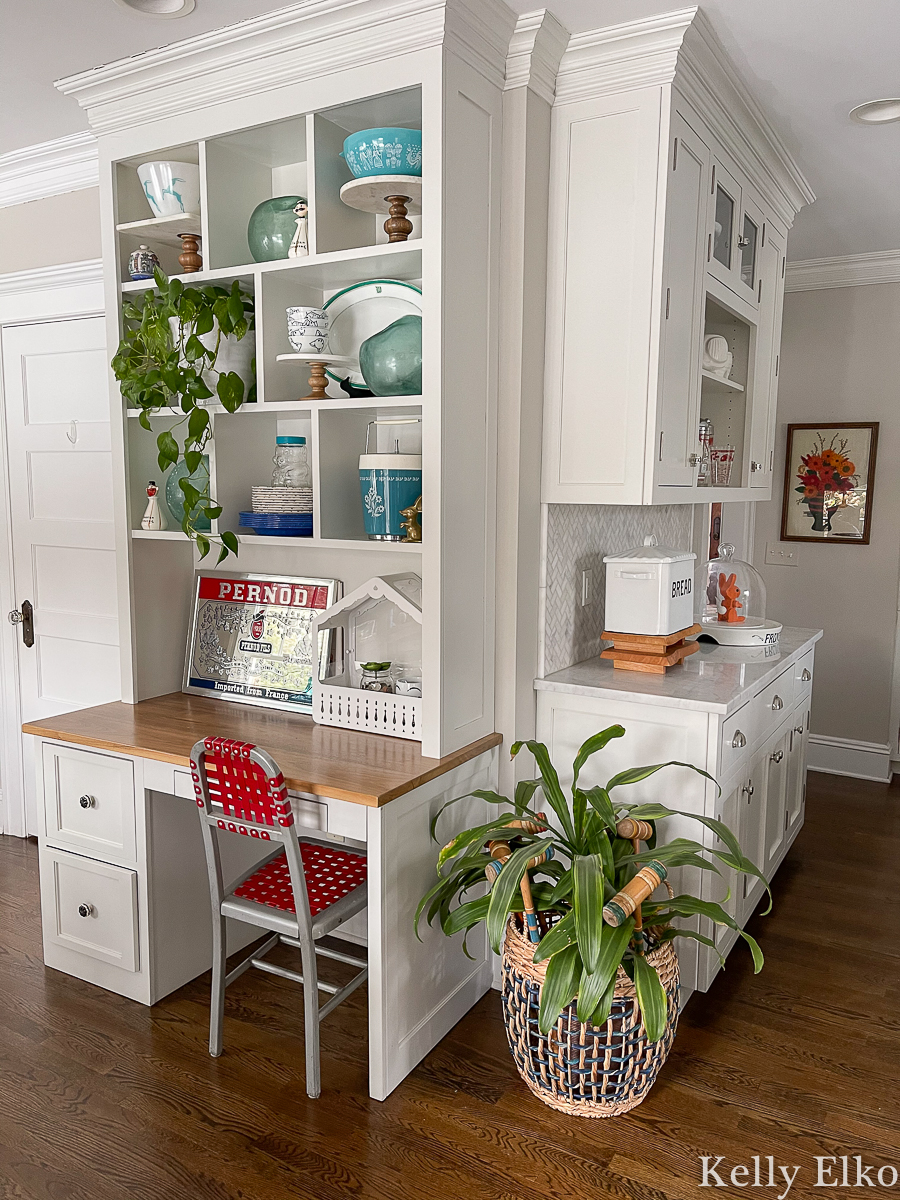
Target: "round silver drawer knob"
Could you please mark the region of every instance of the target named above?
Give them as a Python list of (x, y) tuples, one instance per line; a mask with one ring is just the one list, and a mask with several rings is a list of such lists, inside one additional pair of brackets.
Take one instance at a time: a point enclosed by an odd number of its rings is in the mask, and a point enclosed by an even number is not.
[(80, 806), (84, 809), (86, 809), (94, 807), (96, 802), (94, 797), (90, 795), (81, 795), (79, 802)]
[(736, 730), (731, 744), (733, 748), (744, 748), (747, 743), (745, 735), (740, 730)]
[(801, 675), (801, 682), (810, 682), (812, 678), (811, 673), (808, 668), (804, 668)]
[(83, 903), (78, 906), (78, 913), (80, 917), (85, 918), (89, 917), (94, 914), (94, 909), (92, 905), (88, 903)]
[(776, 695), (773, 699), (771, 706), (773, 711), (778, 711), (784, 708), (784, 702), (780, 696)]

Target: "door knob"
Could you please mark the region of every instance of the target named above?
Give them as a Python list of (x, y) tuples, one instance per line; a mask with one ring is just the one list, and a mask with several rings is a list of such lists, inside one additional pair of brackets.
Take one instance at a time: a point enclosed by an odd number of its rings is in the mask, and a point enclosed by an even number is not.
[(78, 906), (78, 913), (81, 918), (86, 918), (94, 914), (94, 907), (89, 903), (83, 903)]
[(771, 706), (773, 711), (778, 711), (784, 708), (784, 702), (780, 696), (776, 695), (773, 699)]
[(96, 802), (94, 797), (90, 795), (81, 795), (79, 802), (80, 806), (84, 809), (86, 809), (94, 807)]
[(24, 600), (19, 610), (14, 609), (7, 615), (11, 625), (22, 625), (22, 636), (25, 647), (30, 648), (34, 646), (33, 606), (30, 601)]
[(773, 753), (770, 757), (772, 762), (779, 764), (783, 760), (784, 756), (784, 752), (779, 749)]

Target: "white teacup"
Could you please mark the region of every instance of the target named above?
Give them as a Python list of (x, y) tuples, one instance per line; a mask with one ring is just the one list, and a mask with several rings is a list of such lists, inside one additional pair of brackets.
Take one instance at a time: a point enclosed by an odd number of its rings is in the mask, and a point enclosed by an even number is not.
[(320, 353), (326, 350), (328, 345), (328, 328), (307, 327), (301, 328), (288, 326), (288, 338), (293, 350), (297, 353)]
[(330, 323), (330, 319), (323, 309), (306, 306), (295, 306), (287, 309), (286, 312), (288, 327), (317, 327), (327, 329)]

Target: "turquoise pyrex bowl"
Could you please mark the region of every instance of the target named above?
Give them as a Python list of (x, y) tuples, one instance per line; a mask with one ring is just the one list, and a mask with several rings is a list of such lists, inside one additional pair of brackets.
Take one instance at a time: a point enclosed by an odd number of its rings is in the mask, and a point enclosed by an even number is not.
[(387, 127), (380, 127), (365, 130), (352, 134), (345, 139), (341, 154), (355, 178), (384, 175), (401, 175), (422, 176), (422, 139), (421, 130)]

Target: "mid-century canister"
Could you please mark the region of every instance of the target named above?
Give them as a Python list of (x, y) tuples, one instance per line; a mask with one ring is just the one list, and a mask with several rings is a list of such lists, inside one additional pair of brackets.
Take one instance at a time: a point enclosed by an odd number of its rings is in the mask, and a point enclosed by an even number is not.
[(694, 553), (658, 545), (654, 534), (644, 538), (644, 545), (618, 554), (606, 555), (606, 606), (604, 622), (605, 629), (613, 632), (652, 635), (670, 634), (689, 627), (693, 624), (694, 599), (693, 595)]

